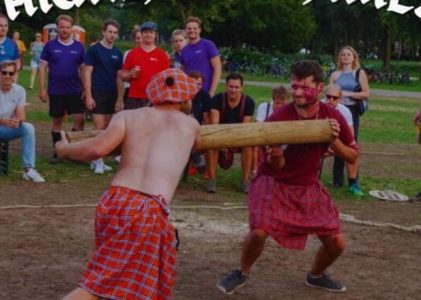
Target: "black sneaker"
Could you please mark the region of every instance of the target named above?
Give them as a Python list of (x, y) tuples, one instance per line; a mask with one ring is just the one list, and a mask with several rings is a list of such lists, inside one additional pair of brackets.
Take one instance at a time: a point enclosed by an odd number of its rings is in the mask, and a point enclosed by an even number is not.
[(236, 289), (245, 285), (247, 277), (248, 276), (244, 274), (239, 270), (233, 270), (225, 277), (219, 281), (217, 282), (217, 286), (220, 290), (226, 294), (231, 295), (235, 292)]
[(306, 279), (305, 284), (311, 287), (321, 289), (332, 292), (345, 292), (346, 288), (341, 282), (331, 279), (329, 275), (325, 273), (321, 276), (319, 277), (315, 277), (311, 276), (308, 272)]
[(49, 163), (52, 164), (57, 164), (61, 162), (60, 158), (58, 157), (56, 153), (55, 152), (51, 158), (50, 157)]
[(206, 192), (209, 193), (216, 193), (216, 184), (215, 180), (209, 180), (206, 186)]

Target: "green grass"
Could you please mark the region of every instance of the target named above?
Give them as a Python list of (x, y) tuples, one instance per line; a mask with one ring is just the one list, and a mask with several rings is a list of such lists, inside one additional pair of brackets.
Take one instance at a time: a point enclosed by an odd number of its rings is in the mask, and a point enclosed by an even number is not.
[[(360, 142), (372, 145), (387, 145), (391, 150), (395, 146), (408, 145), (415, 149), (417, 134), (412, 123), (412, 118), (419, 105), (418, 101), (403, 99), (370, 99), (370, 110), (363, 116), (360, 133)], [(49, 182), (72, 182), (76, 179), (81, 188), (89, 188), (93, 185), (102, 184), (110, 181), (110, 176), (94, 176), (86, 164), (81, 164), (70, 162), (66, 162), (53, 167), (48, 164), (48, 157), (38, 156), (37, 161), (37, 167), (42, 175), (46, 177)], [(362, 188), (367, 191), (373, 189), (382, 189), (388, 187), (393, 187), (404, 194), (413, 195), (421, 191), (421, 179), (402, 179), (392, 173), (394, 169), (406, 168), (411, 172), (416, 174), (419, 164), (419, 159), (411, 166), (402, 166), (393, 163), (393, 158), (385, 157), (385, 163), (390, 164), (391, 171), (389, 176), (364, 176), (360, 181)], [(241, 168), (237, 165), (228, 171), (218, 170), (217, 182), (218, 192), (233, 198), (242, 199), (240, 194)], [(47, 112), (48, 105), (39, 103), (37, 86), (33, 91), (27, 91), (29, 103), (27, 117), (29, 121), (51, 122)], [(21, 183), (20, 155), (10, 155), (10, 176), (0, 178), (0, 184)], [(245, 93), (251, 96), (257, 104), (270, 99), (271, 91), (270, 87), (245, 86)], [(197, 190), (203, 189), (206, 181), (199, 176), (189, 178), (187, 183), (182, 181), (181, 186)], [(340, 201), (347, 201), (351, 199), (345, 188), (331, 191), (334, 197)], [(19, 83), (26, 87), (29, 81), (29, 71), (24, 71), (20, 73)], [(327, 186), (330, 181), (330, 170), (325, 170), (322, 180)], [(220, 84), (218, 91), (223, 91), (224, 85)], [(117, 167), (114, 162), (108, 161), (112, 166)]]

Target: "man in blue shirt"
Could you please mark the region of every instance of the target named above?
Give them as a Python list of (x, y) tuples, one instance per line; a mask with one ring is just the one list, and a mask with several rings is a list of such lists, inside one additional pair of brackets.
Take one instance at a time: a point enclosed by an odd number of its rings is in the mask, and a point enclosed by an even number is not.
[[(117, 83), (117, 74), (122, 66), (123, 57), (121, 51), (117, 49), (114, 45), (115, 40), (117, 39), (120, 26), (115, 20), (106, 20), (103, 24), (102, 31), (103, 39), (97, 43), (88, 48), (85, 58), (85, 65), (83, 73), (83, 82), (85, 90), (86, 108), (93, 112), (92, 116), (95, 128), (99, 130), (105, 129), (108, 125), (114, 112), (120, 110), (122, 103), (122, 84)], [(92, 162), (91, 166), (96, 174), (102, 174), (106, 171), (112, 169), (103, 163), (102, 157)]]
[(9, 27), (8, 22), (8, 18), (4, 15), (0, 13), (0, 62), (7, 60), (16, 62), (17, 70), (20, 70), (20, 66), (21, 66), (19, 53), (18, 48), (16, 44), (12, 39), (7, 37), (7, 35)]

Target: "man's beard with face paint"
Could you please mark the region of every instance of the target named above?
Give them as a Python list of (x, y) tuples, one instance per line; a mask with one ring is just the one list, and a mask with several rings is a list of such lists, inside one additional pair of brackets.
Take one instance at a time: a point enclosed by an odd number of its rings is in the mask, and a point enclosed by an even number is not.
[(318, 97), (317, 88), (305, 88), (304, 93), (304, 98), (306, 99), (306, 103), (302, 104), (296, 104), (301, 107), (308, 107), (314, 105), (317, 101), (318, 103)]

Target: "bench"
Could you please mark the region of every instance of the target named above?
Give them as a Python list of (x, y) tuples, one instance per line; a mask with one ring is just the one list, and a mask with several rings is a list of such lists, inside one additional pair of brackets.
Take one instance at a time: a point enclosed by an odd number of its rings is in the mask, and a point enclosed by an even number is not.
[(0, 176), (7, 176), (8, 174), (8, 163), (9, 143), (8, 141), (0, 140)]

